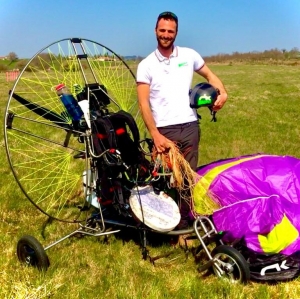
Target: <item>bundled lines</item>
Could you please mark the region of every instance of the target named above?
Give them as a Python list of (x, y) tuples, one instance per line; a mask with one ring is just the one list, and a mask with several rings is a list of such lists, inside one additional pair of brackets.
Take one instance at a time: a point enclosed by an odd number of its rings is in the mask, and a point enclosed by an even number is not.
[(161, 154), (154, 149), (152, 154), (154, 161), (160, 161), (161, 169), (172, 173), (170, 180), (170, 187), (174, 188), (178, 191), (181, 200), (185, 200), (189, 205), (194, 216), (201, 215), (210, 215), (221, 207), (218, 199), (209, 189), (209, 185), (206, 180), (194, 171), (179, 150), (179, 149), (175, 143), (172, 142), (169, 144), (170, 148)]

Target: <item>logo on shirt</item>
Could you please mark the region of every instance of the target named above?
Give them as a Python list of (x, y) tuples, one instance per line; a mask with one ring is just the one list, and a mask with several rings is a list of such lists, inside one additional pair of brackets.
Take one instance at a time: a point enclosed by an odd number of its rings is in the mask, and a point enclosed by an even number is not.
[(184, 63), (179, 63), (178, 66), (179, 67), (187, 66), (189, 64), (186, 62), (182, 62)]

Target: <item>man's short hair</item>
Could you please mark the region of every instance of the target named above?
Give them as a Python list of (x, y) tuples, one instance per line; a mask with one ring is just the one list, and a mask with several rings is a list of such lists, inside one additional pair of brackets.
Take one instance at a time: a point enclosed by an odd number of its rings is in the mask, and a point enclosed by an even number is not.
[(178, 17), (173, 13), (169, 11), (165, 11), (165, 12), (160, 13), (157, 19), (156, 26), (155, 28), (157, 29), (158, 25), (158, 23), (161, 19), (170, 20), (174, 20), (177, 26), (177, 32), (178, 30)]

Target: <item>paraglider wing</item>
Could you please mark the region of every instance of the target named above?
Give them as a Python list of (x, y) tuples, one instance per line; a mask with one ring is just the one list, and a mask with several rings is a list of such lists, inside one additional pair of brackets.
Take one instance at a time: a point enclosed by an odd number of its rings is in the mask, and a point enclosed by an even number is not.
[[(200, 176), (199, 184), (206, 185), (209, 193), (213, 194), (223, 208), (214, 211), (212, 216), (217, 230), (226, 232), (225, 241), (232, 242), (237, 239), (244, 239), (247, 247), (257, 252), (268, 253), (282, 253), (288, 255), (300, 250), (300, 204), (299, 200), (300, 180), (300, 159), (289, 156), (283, 156), (259, 154), (218, 161), (199, 168), (197, 172)], [(199, 193), (193, 195), (196, 202)]]

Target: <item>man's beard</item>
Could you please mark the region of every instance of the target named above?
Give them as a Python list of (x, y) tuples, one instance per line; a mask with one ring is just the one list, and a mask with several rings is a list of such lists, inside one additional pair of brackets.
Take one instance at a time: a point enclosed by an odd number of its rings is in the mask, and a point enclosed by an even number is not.
[(158, 37), (157, 36), (157, 41), (160, 47), (166, 50), (168, 50), (172, 48), (173, 48), (173, 46), (175, 39), (174, 39), (170, 41), (171, 43), (167, 45), (166, 45), (162, 43), (160, 38)]

